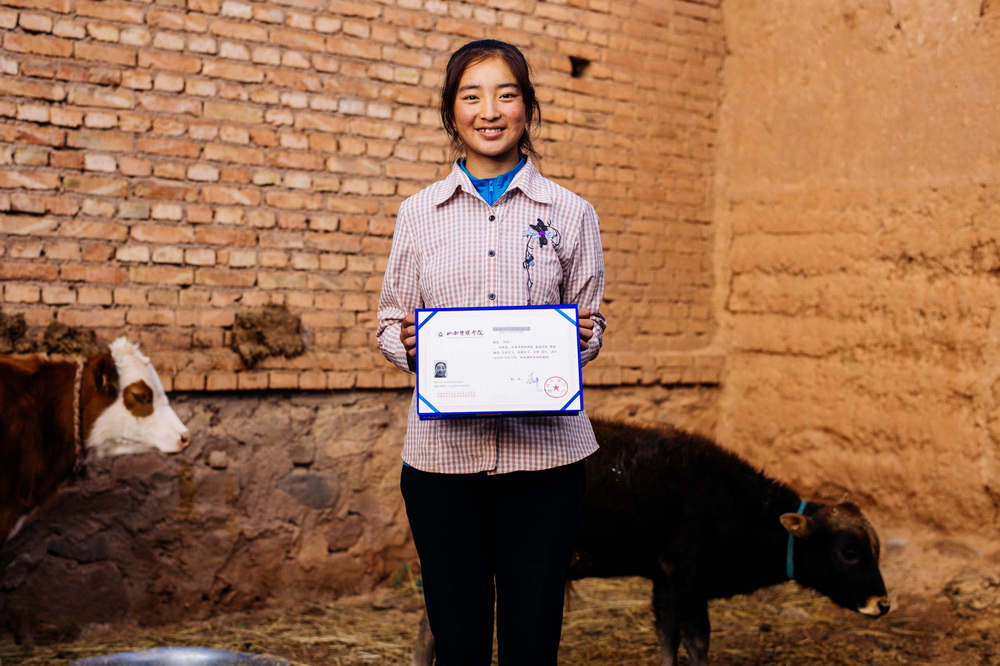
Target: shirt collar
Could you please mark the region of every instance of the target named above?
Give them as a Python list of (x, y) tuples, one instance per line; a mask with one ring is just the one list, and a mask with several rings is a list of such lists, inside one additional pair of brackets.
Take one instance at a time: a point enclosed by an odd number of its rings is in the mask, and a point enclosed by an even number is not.
[[(547, 204), (552, 203), (553, 199), (547, 181), (537, 170), (530, 157), (514, 177), (509, 186), (508, 191), (517, 189), (536, 202)], [(456, 159), (449, 174), (441, 183), (441, 186), (433, 200), (434, 205), (441, 205), (447, 201), (460, 189), (474, 196), (479, 196), (469, 177), (461, 167)]]

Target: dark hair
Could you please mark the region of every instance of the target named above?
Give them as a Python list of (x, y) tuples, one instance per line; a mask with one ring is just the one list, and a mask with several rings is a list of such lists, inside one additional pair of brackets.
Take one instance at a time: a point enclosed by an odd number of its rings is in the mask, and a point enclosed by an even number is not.
[(446, 69), (444, 83), (442, 88), (440, 112), (443, 125), (456, 152), (460, 151), (463, 145), (455, 123), (454, 107), (461, 76), (468, 67), (488, 59), (496, 57), (504, 61), (511, 71), (520, 87), (526, 113), (526, 128), (519, 141), (518, 147), (521, 153), (525, 153), (537, 158), (538, 154), (532, 145), (531, 134), (539, 126), (541, 119), (541, 111), (530, 76), (530, 70), (527, 62), (520, 50), (508, 43), (496, 40), (478, 40), (466, 44), (454, 52), (450, 58)]

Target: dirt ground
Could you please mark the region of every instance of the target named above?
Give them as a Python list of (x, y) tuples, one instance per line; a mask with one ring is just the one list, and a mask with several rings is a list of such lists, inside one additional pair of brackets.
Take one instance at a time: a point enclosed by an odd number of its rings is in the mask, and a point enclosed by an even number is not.
[[(911, 538), (895, 537), (883, 544), (882, 568), (894, 607), (887, 616), (874, 620), (837, 607), (822, 596), (789, 583), (712, 604), (712, 663), (731, 666), (812, 664), (867, 665), (911, 664), (1000, 665), (1000, 553), (996, 543), (940, 537)], [(82, 657), (168, 645), (199, 645), (285, 657), (295, 665), (338, 666), (369, 664), (407, 665), (422, 608), (414, 573), (402, 567), (393, 581), (369, 594), (279, 611), (221, 617), (209, 622), (165, 627), (89, 631), (86, 637), (73, 643), (31, 647), (0, 644), (0, 664), (6, 665), (57, 666)], [(649, 602), (649, 583), (642, 579), (586, 579), (575, 584), (566, 615), (560, 663), (567, 666), (598, 665), (636, 666), (659, 664)]]

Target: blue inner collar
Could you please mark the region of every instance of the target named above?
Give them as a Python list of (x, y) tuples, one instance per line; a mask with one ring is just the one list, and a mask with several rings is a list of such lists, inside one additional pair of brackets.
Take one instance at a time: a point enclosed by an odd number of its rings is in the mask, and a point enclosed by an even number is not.
[(466, 166), (466, 162), (465, 158), (460, 159), (458, 163), (462, 170), (469, 178), (472, 184), (488, 205), (492, 206), (506, 191), (514, 177), (526, 163), (526, 157), (522, 155), (517, 165), (509, 171), (493, 178), (479, 179), (471, 175)]

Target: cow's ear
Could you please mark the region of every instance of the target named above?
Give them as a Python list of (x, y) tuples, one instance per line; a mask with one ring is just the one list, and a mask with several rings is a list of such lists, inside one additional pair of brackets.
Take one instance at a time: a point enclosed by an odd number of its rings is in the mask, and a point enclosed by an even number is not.
[(811, 534), (813, 526), (813, 521), (806, 516), (800, 513), (785, 513), (780, 516), (780, 521), (783, 527), (791, 534), (799, 538), (806, 538)]
[(116, 366), (110, 358), (105, 357), (98, 360), (95, 370), (95, 385), (99, 392), (112, 396), (117, 396), (119, 388), (119, 378)]

